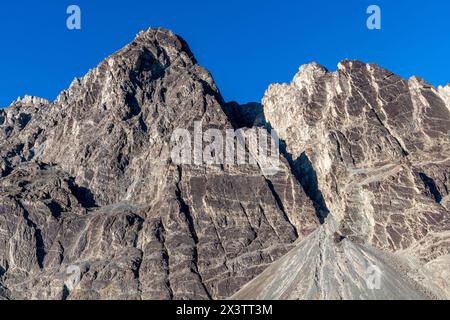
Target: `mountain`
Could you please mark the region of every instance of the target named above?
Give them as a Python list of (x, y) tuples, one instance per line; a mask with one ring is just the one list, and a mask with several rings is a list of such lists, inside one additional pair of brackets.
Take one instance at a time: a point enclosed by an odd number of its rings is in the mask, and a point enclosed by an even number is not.
[[(224, 130), (234, 128), (224, 112), (225, 104), (210, 74), (198, 64), (184, 41), (169, 31), (151, 29), (139, 34), (133, 42), (107, 59), (81, 79), (77, 79), (52, 103), (36, 98), (19, 99), (1, 113), (0, 257), (2, 292), (7, 298), (74, 299), (215, 299), (228, 297), (292, 247), (292, 243), (313, 231), (319, 224), (313, 205), (302, 189), (285, 160), (281, 162), (279, 173), (266, 177), (260, 169), (261, 163), (231, 166), (223, 165), (176, 165), (171, 159), (171, 135), (178, 128), (191, 128), (195, 121), (202, 121), (204, 129), (212, 127)], [(67, 270), (74, 267), (79, 269), (80, 283), (71, 290), (65, 283)]]
[[(0, 299), (224, 299), (228, 297), (309, 299), (412, 298), (449, 298), (450, 250), (449, 178), (450, 174), (450, 87), (435, 88), (416, 77), (406, 81), (375, 65), (352, 61), (343, 61), (334, 73), (314, 63), (303, 66), (291, 84), (270, 85), (261, 104), (226, 103), (208, 71), (199, 65), (184, 40), (170, 31), (159, 28), (140, 32), (131, 43), (106, 59), (82, 78), (76, 80), (52, 102), (34, 97), (19, 99), (0, 113)], [(264, 139), (233, 140), (233, 147), (247, 151), (244, 163), (222, 162), (215, 146), (220, 134), (247, 132), (277, 133), (281, 139), (279, 160), (275, 171), (271, 171), (276, 153), (272, 148), (269, 158), (257, 149)], [(177, 134), (197, 132), (199, 126), (215, 138), (194, 143), (193, 164), (174, 161), (173, 151), (178, 145)], [(374, 264), (382, 275), (381, 290), (367, 289), (365, 269)]]
[[(449, 87), (436, 89), (417, 77), (406, 80), (375, 65), (354, 61), (342, 61), (334, 73), (314, 63), (302, 66), (290, 84), (275, 84), (270, 86), (263, 99), (265, 118), (286, 143), (288, 157), (306, 192), (321, 209), (321, 216), (327, 223), (295, 247), (286, 257), (275, 263), (239, 293), (235, 298), (286, 298), (357, 299), (361, 297), (373, 299), (440, 298), (449, 298), (450, 280), (450, 195), (450, 106), (448, 98)], [(366, 286), (366, 270), (374, 265), (381, 269), (382, 288), (373, 291)]]

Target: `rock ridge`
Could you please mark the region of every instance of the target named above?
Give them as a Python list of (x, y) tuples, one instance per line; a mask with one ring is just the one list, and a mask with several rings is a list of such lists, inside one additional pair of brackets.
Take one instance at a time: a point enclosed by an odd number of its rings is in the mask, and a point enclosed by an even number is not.
[[(302, 66), (290, 84), (273, 84), (267, 90), (262, 102), (243, 105), (225, 102), (210, 73), (200, 66), (184, 40), (167, 29), (159, 28), (140, 32), (132, 42), (107, 58), (83, 77), (76, 80), (53, 101), (26, 96), (0, 112), (0, 299), (224, 299), (230, 297), (252, 299), (432, 299), (449, 297), (450, 233), (449, 197), (450, 165), (450, 110), (448, 86), (436, 88), (416, 77), (406, 80), (374, 64), (345, 60), (334, 73), (316, 63)], [(177, 128), (192, 129), (195, 122), (201, 122), (205, 128), (275, 130), (281, 139), (279, 169), (274, 176), (261, 171), (265, 160), (254, 153), (255, 141), (243, 142), (255, 162), (242, 165), (175, 164), (170, 156), (174, 143), (170, 138)], [(366, 269), (371, 265), (377, 266), (384, 276), (381, 288), (375, 291), (367, 288)]]

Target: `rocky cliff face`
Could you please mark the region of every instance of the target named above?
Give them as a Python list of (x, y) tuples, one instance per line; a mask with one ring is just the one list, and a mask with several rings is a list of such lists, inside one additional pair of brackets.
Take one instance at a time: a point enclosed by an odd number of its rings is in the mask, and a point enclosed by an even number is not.
[[(31, 97), (18, 100), (0, 113), (0, 298), (85, 299), (217, 299), (230, 297), (243, 287), (234, 297), (259, 298), (449, 298), (450, 225), (449, 200), (450, 107), (448, 87), (435, 88), (416, 78), (404, 80), (374, 65), (345, 61), (334, 74), (315, 64), (303, 66), (291, 84), (271, 85), (262, 104), (225, 104), (210, 74), (198, 64), (184, 41), (169, 31), (151, 29), (137, 35), (134, 41), (107, 59), (81, 79), (77, 79), (53, 102)], [(279, 169), (274, 176), (262, 170), (265, 160), (257, 155), (247, 164), (176, 164), (170, 156), (175, 143), (170, 139), (177, 128), (191, 129), (200, 121), (204, 130), (212, 128), (221, 130), (255, 127), (268, 131), (276, 129), (282, 140)], [(387, 276), (387, 287), (373, 293), (364, 288), (364, 266), (377, 263)], [(245, 147), (251, 151), (254, 145), (250, 142)], [(348, 287), (337, 284), (348, 281)]]
[[(209, 73), (198, 64), (184, 41), (167, 30), (151, 30), (138, 34), (132, 43), (108, 58), (84, 77), (77, 80), (52, 103), (36, 98), (26, 98), (1, 111), (0, 250), (0, 294), (8, 298), (81, 299), (215, 299), (228, 297), (291, 248), (293, 242), (313, 231), (319, 223), (311, 201), (298, 183), (287, 162), (283, 159), (279, 171), (275, 176), (265, 176), (260, 169), (260, 163), (244, 165), (177, 165), (171, 161), (171, 134), (177, 128), (191, 128), (195, 121), (202, 121), (204, 128), (233, 129), (230, 119), (224, 114), (225, 104)], [(75, 287), (67, 286), (67, 270), (79, 268), (81, 281)]]
[[(306, 191), (321, 209), (321, 217), (325, 224), (270, 270), (253, 282), (236, 297), (248, 297), (248, 290), (258, 293), (258, 297), (358, 299), (358, 297), (383, 298), (418, 297), (428, 290), (427, 296), (449, 297), (450, 236), (449, 189), (450, 161), (450, 107), (445, 87), (437, 89), (415, 77), (405, 80), (375, 65), (352, 61), (340, 62), (337, 72), (330, 72), (315, 63), (302, 66), (291, 84), (275, 84), (268, 89), (263, 100), (265, 117), (285, 141), (290, 159)], [(374, 264), (384, 269), (383, 287), (378, 291), (368, 290), (363, 276), (365, 269)], [(286, 265), (293, 267), (291, 278), (272, 280), (272, 276), (285, 274)], [(416, 289), (406, 289), (406, 284), (396, 283), (400, 279), (412, 280)], [(395, 253), (385, 258), (380, 256)]]

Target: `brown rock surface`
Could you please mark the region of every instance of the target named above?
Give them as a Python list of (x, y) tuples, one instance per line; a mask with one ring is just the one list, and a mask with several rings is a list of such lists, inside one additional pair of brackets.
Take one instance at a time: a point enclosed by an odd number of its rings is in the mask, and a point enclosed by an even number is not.
[[(375, 65), (354, 61), (340, 62), (337, 72), (330, 72), (315, 63), (302, 66), (291, 84), (276, 84), (269, 87), (263, 100), (265, 117), (286, 143), (291, 162), (297, 171), (307, 192), (320, 208), (327, 232), (321, 229), (302, 242), (283, 260), (252, 282), (235, 297), (249, 299), (249, 292), (256, 292), (253, 297), (357, 299), (361, 296), (372, 298), (423, 298), (423, 291), (430, 291), (424, 296), (449, 298), (450, 224), (448, 180), (450, 172), (450, 107), (446, 88), (437, 89), (416, 77), (406, 80)], [(368, 290), (360, 276), (369, 263), (378, 263), (385, 275), (385, 286), (376, 292)], [(286, 272), (287, 265), (293, 265), (298, 258), (303, 262), (292, 269), (292, 279), (271, 279)], [(340, 243), (328, 241), (334, 232), (340, 235), (343, 249), (339, 249)], [(416, 284), (412, 288), (405, 282), (392, 287), (397, 277)], [(388, 263), (398, 257), (397, 270), (393, 273)], [(308, 265), (316, 265), (321, 261), (315, 274), (303, 268)], [(383, 260), (381, 254), (395, 254)], [(307, 283), (312, 282), (315, 276), (316, 282), (307, 289)]]
[[(292, 243), (316, 229), (319, 223), (312, 203), (298, 183), (286, 161), (282, 159), (280, 170), (275, 176), (265, 176), (257, 165), (176, 165), (170, 160), (171, 135), (175, 128), (192, 128), (194, 121), (203, 121), (203, 128), (233, 128), (223, 110), (225, 104), (209, 73), (198, 64), (184, 41), (169, 31), (150, 29), (139, 34), (134, 41), (107, 59), (81, 79), (77, 79), (53, 103), (37, 98), (27, 97), (0, 111), (0, 296), (8, 298), (73, 299), (213, 299), (228, 297), (292, 247)], [(66, 282), (73, 268), (79, 271), (80, 281), (74, 288)]]
[[(186, 43), (179, 37), (164, 29), (149, 29), (76, 81), (53, 102), (27, 96), (0, 110), (0, 299), (201, 299), (238, 298), (309, 299), (450, 298), (450, 91), (448, 86), (435, 88), (417, 77), (405, 80), (375, 65), (352, 61), (343, 61), (336, 72), (329, 72), (315, 63), (303, 66), (291, 84), (275, 84), (268, 89), (261, 105), (225, 103), (210, 74), (197, 63)], [(215, 128), (221, 130), (255, 127), (265, 130), (275, 129), (283, 141), (279, 170), (274, 176), (264, 170), (267, 159), (256, 154), (252, 140), (245, 145), (256, 162), (242, 165), (216, 164), (180, 165), (171, 161), (172, 135), (179, 128), (191, 130), (199, 120), (204, 130)], [(366, 267), (376, 265), (384, 276), (380, 290), (366, 289)]]

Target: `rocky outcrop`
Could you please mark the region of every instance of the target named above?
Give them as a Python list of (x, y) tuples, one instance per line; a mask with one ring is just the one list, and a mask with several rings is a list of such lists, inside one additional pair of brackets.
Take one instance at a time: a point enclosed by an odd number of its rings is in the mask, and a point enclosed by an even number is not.
[[(262, 104), (225, 103), (209, 72), (199, 65), (185, 42), (167, 29), (150, 29), (141, 33), (128, 45), (105, 60), (81, 79), (77, 79), (53, 102), (34, 97), (20, 98), (9, 107), (0, 111), (0, 299), (207, 299), (238, 298), (310, 299), (449, 298), (450, 217), (449, 212), (450, 111), (448, 87), (435, 88), (416, 77), (407, 81), (374, 65), (353, 61), (343, 61), (335, 73), (313, 63), (302, 67), (291, 84), (272, 85), (267, 91)], [(235, 140), (248, 152), (244, 164), (209, 162), (181, 164), (174, 161), (171, 153), (177, 143), (171, 138), (178, 129), (194, 130), (200, 122), (203, 130), (216, 129), (225, 135), (228, 130), (252, 128), (261, 132), (277, 132), (281, 139), (281, 153), (276, 173), (265, 170), (271, 159), (260, 155), (255, 147), (261, 140)], [(367, 288), (366, 268), (375, 265), (384, 277), (377, 292)], [(202, 154), (218, 160), (215, 150)], [(214, 141), (201, 142), (202, 149)]]
[[(450, 110), (445, 87), (437, 89), (416, 77), (405, 80), (375, 65), (352, 61), (340, 62), (337, 72), (330, 72), (315, 63), (302, 66), (291, 84), (275, 84), (268, 89), (263, 99), (265, 118), (285, 142), (293, 166), (302, 177), (305, 190), (321, 209), (321, 218), (326, 225), (301, 243), (287, 256), (275, 264), (235, 297), (252, 297), (303, 298), (317, 298), (358, 299), (360, 295), (367, 298), (419, 298), (422, 293), (399, 282), (401, 278), (414, 283), (416, 287), (426, 287), (433, 297), (449, 298), (450, 223), (448, 181), (450, 170)], [(360, 276), (373, 263), (383, 270), (383, 286), (377, 291), (369, 290)], [(397, 271), (393, 272), (388, 262), (396, 260)], [(334, 235), (341, 239), (335, 243), (329, 239)], [(385, 259), (379, 258), (380, 253), (392, 255)], [(284, 277), (289, 267), (292, 274)], [(302, 263), (297, 263), (298, 259), (307, 259)], [(317, 274), (313, 270), (320, 263)]]
[(261, 163), (241, 165), (178, 165), (171, 160), (172, 134), (176, 128), (192, 128), (194, 121), (201, 121), (204, 128), (231, 129), (233, 124), (224, 112), (225, 104), (210, 74), (198, 64), (184, 41), (169, 31), (151, 29), (139, 34), (133, 42), (108, 58), (82, 78), (77, 80), (52, 103), (36, 98), (21, 99), (0, 113), (1, 154), (0, 210), (0, 295), (7, 298), (64, 299), (215, 299), (228, 297), (290, 249), (293, 242), (310, 234), (320, 224), (311, 201), (298, 183), (287, 162), (282, 159), (278, 173), (267, 177), (260, 168)]

